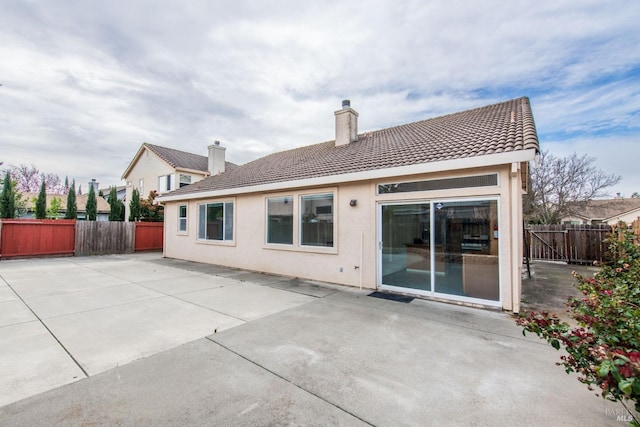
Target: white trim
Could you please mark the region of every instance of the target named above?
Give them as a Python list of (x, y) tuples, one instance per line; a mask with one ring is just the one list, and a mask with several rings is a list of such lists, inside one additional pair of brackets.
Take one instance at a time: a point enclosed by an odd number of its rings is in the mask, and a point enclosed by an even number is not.
[(483, 156), (471, 157), (412, 165), (372, 170), (320, 177), (241, 187), (168, 196), (160, 196), (156, 200), (162, 203), (174, 201), (220, 197), (258, 192), (277, 191), (293, 188), (334, 185), (341, 183), (377, 179), (375, 180), (394, 177), (481, 167), (500, 165), (533, 160), (536, 152), (533, 148), (512, 152), (500, 153)]
[[(448, 198), (444, 197), (434, 198), (417, 198), (406, 200), (378, 201), (376, 211), (376, 241), (377, 245), (376, 252), (376, 288), (409, 294), (432, 297), (447, 300), (479, 304), (494, 307), (502, 307), (504, 298), (502, 268), (506, 254), (502, 254), (498, 245), (498, 288), (499, 299), (496, 301), (439, 292), (435, 290), (436, 268), (430, 268), (430, 290), (424, 290), (407, 287), (401, 287), (383, 284), (382, 279), (382, 208), (389, 205), (430, 204), (430, 229), (433, 230), (435, 226), (435, 205), (440, 202), (445, 203), (482, 201), (496, 201), (497, 223), (499, 229), (504, 226), (500, 216), (501, 197), (497, 195), (492, 196), (472, 195), (466, 197)], [(430, 250), (430, 266), (436, 266), (436, 250)], [(432, 230), (429, 239), (431, 248), (435, 248), (435, 234)]]

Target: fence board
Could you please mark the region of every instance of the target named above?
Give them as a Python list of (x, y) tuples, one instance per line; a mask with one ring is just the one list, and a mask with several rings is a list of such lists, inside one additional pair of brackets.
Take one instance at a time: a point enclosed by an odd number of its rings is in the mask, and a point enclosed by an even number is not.
[(136, 222), (135, 233), (135, 251), (158, 250), (163, 250), (164, 234), (164, 223), (152, 222)]
[(526, 228), (529, 247), (529, 255), (530, 259), (560, 261), (571, 263), (591, 264), (594, 260), (602, 261), (605, 248), (603, 241), (612, 228), (604, 223), (600, 225), (530, 225)]
[(128, 222), (85, 221), (78, 221), (76, 224), (76, 234), (75, 251), (77, 256), (84, 255), (111, 254), (133, 252), (134, 244), (134, 223)]
[(0, 257), (4, 259), (15, 257), (29, 257), (53, 255), (73, 255), (75, 238), (75, 220), (59, 220), (9, 219), (2, 219), (0, 229)]

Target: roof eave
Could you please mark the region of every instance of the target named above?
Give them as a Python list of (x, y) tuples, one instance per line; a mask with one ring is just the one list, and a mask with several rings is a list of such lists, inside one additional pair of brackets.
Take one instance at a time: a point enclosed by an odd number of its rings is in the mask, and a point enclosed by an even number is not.
[(527, 162), (533, 160), (537, 152), (535, 148), (487, 155), (462, 158), (404, 166), (378, 169), (312, 178), (233, 188), (198, 192), (158, 197), (156, 200), (161, 203), (177, 201), (221, 197), (259, 192), (276, 191), (291, 188), (300, 188), (376, 179), (376, 180), (400, 176), (420, 174), (500, 165), (518, 162)]

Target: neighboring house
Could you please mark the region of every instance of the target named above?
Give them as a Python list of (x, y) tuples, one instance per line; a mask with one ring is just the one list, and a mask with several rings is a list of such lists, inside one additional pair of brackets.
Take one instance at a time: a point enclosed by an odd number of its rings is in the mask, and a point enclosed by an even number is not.
[(584, 203), (574, 203), (569, 206), (570, 214), (562, 218), (561, 222), (564, 224), (605, 224), (614, 225), (621, 221), (630, 224), (640, 217), (640, 198), (615, 198), (611, 199), (592, 200)]
[(516, 312), (520, 310), (523, 223), (522, 204), (528, 165), (540, 149), (528, 98), (521, 98), (473, 110), (361, 134), (357, 133), (358, 114), (346, 100), (335, 114), (336, 139), (330, 141), (272, 154), (167, 194), (158, 199), (166, 207), (164, 256), (366, 288), (387, 290), (497, 307)]
[[(146, 199), (152, 191), (157, 191), (160, 195), (165, 193), (199, 181), (210, 175), (214, 175), (226, 169), (228, 170), (234, 168), (235, 164), (224, 161), (224, 150), (216, 140), (214, 145), (209, 146), (209, 157), (147, 143), (143, 143), (131, 162), (123, 174), (122, 179), (126, 181), (126, 191), (125, 200), (130, 201), (133, 189), (137, 187), (141, 199)], [(130, 209), (129, 203), (125, 203), (125, 221), (129, 219)], [(223, 159), (221, 163), (215, 163), (214, 157)]]
[[(116, 186), (117, 201), (118, 200), (124, 202), (126, 201), (126, 191), (127, 187), (125, 186)], [(105, 199), (108, 199), (111, 190), (111, 186), (106, 188), (101, 189), (98, 191), (102, 191), (103, 194)]]
[[(38, 193), (20, 193), (26, 202), (27, 212), (20, 217), (22, 218), (35, 218), (35, 201), (38, 197)], [(97, 207), (97, 221), (109, 221), (110, 206), (107, 201), (96, 195)], [(61, 207), (58, 212), (58, 218), (64, 218), (66, 211), (67, 194), (46, 194), (46, 205), (48, 209), (51, 205), (53, 198), (59, 198)], [(77, 219), (82, 220), (86, 220), (86, 205), (88, 197), (88, 194), (83, 194), (79, 195), (76, 195)]]

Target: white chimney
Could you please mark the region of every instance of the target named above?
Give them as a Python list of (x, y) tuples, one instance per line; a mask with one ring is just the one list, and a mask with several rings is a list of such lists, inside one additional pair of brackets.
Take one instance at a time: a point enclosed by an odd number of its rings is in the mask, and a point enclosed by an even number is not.
[(215, 141), (213, 145), (208, 146), (208, 170), (211, 175), (216, 175), (225, 171), (225, 154), (226, 148), (220, 146), (220, 141)]
[(350, 107), (350, 100), (342, 100), (342, 109), (335, 112), (335, 127), (336, 131), (335, 146), (339, 146), (346, 145), (357, 140), (358, 133), (357, 129), (358, 113)]

